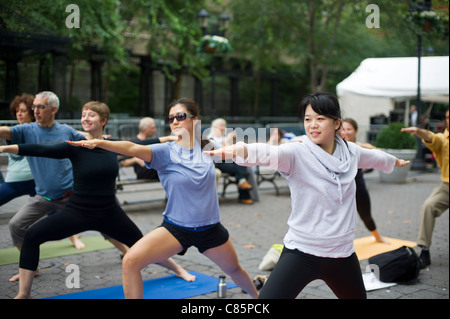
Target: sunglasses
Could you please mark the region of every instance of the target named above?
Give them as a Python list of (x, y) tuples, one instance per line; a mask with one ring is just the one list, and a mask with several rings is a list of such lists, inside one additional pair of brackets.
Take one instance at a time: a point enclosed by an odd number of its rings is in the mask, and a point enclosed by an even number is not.
[(34, 111), (36, 109), (42, 110), (43, 109), (48, 108), (48, 106), (40, 104), (41, 105), (32, 105), (31, 109)]
[(178, 113), (175, 116), (171, 115), (167, 116), (167, 120), (168, 124), (172, 124), (174, 121), (175, 118), (178, 122), (183, 121), (188, 117), (191, 118), (196, 117), (193, 115), (188, 113), (182, 112)]

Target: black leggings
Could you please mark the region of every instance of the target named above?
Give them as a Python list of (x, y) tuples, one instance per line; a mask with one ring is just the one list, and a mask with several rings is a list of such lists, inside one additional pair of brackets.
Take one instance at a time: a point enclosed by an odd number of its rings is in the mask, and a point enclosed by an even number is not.
[(48, 241), (59, 240), (84, 231), (91, 230), (96, 230), (105, 234), (130, 247), (143, 236), (142, 233), (121, 208), (118, 204), (114, 196), (83, 196), (72, 194), (64, 210), (47, 217), (34, 224), (27, 230), (21, 250), (19, 267), (24, 269), (36, 271), (39, 261), (40, 245)]
[(359, 169), (355, 178), (356, 188), (356, 204), (358, 213), (360, 217), (369, 231), (373, 231), (376, 229), (376, 225), (372, 217), (371, 212), (371, 204), (370, 197), (368, 191), (366, 187), (362, 169)]
[(319, 257), (304, 253), (297, 250), (290, 250), (285, 247), (283, 250), (279, 260), (261, 291), (259, 297), (261, 299), (294, 299), (303, 289), (308, 283), (314, 280), (319, 279), (323, 280), (330, 288), (338, 298), (357, 299), (366, 299), (366, 293), (363, 281), (359, 262), (355, 253), (346, 258), (329, 258)]

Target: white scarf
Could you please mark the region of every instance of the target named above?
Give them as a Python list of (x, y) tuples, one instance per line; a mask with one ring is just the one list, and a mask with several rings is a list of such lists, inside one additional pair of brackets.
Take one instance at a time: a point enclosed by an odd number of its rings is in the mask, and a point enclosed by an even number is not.
[(333, 181), (335, 181), (338, 187), (338, 191), (340, 196), (340, 202), (342, 205), (342, 193), (341, 176), (349, 171), (351, 162), (351, 154), (348, 146), (344, 140), (336, 134), (335, 137), (335, 141), (336, 145), (334, 154), (332, 156), (324, 150), (318, 145), (314, 143), (308, 138), (304, 138), (303, 141), (320, 164), (324, 166)]

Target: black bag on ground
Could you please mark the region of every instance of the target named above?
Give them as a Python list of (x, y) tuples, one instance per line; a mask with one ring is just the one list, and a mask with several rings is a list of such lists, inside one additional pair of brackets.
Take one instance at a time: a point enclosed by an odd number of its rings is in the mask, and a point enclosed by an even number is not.
[(413, 248), (405, 246), (398, 248), (398, 249), (377, 255), (369, 258), (369, 264), (377, 265), (379, 269), (379, 280), (383, 282), (392, 282), (402, 284), (412, 284), (416, 282), (419, 275), (420, 269), (419, 260), (417, 255)]

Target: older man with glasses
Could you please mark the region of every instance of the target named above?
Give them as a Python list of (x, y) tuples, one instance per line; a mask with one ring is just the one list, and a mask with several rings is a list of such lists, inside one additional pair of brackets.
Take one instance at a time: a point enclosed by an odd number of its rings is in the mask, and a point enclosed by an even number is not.
[[(32, 174), (35, 180), (36, 188), (36, 196), (29, 198), (27, 203), (13, 216), (9, 223), (13, 243), (20, 251), (26, 230), (36, 221), (50, 213), (64, 208), (71, 193), (73, 184), (72, 167), (69, 159), (53, 159), (42, 157), (27, 157)], [(33, 102), (32, 108), (37, 122), (10, 127), (0, 127), (0, 138), (6, 139), (8, 143), (17, 144), (54, 143), (69, 140), (78, 140), (85, 139), (85, 136), (66, 124), (61, 124), (55, 121), (55, 115), (59, 108), (59, 99), (55, 93), (48, 91), (44, 91), (37, 94)], [(14, 281), (19, 278), (14, 275), (9, 281)]]

